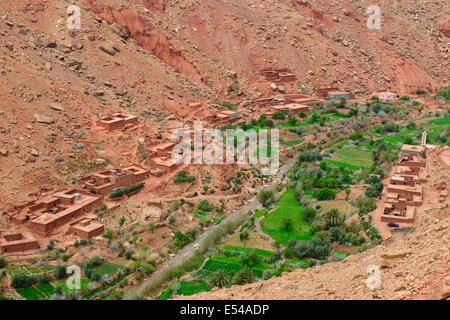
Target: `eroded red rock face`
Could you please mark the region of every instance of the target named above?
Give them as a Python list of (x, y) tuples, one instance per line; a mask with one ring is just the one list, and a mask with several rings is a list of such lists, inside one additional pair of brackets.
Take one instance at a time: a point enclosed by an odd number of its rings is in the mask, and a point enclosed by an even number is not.
[[(197, 83), (202, 83), (200, 74), (193, 65), (188, 62), (179, 49), (175, 49), (174, 45), (168, 37), (160, 31), (149, 21), (143, 16), (132, 9), (124, 7), (114, 8), (100, 4), (94, 0), (89, 0), (90, 5), (96, 14), (104, 19), (110, 24), (116, 23), (126, 29), (131, 38), (135, 39), (140, 46), (163, 61), (170, 66), (177, 72), (189, 79)], [(162, 4), (158, 7), (164, 8), (164, 1), (148, 1), (142, 1), (148, 4), (156, 2)]]
[(450, 20), (447, 21), (442, 23), (438, 25), (438, 30), (444, 34), (445, 36), (450, 38)]

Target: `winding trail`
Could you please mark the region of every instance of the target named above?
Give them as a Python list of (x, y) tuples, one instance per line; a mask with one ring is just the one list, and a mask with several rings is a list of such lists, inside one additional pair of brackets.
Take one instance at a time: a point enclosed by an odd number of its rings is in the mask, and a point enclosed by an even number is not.
[[(182, 263), (184, 259), (188, 259), (193, 254), (197, 247), (201, 245), (206, 238), (217, 228), (240, 217), (240, 215), (256, 209), (260, 204), (256, 197), (256, 196), (251, 199), (242, 207), (237, 210), (232, 210), (230, 215), (222, 220), (218, 225), (214, 225), (203, 233), (193, 242), (187, 245), (177, 253), (174, 257), (167, 261), (163, 267), (152, 275), (152, 277), (159, 274), (168, 268), (176, 267)], [(280, 167), (277, 173), (270, 184), (263, 185), (261, 189), (275, 184), (275, 182), (280, 181), (286, 173), (297, 161), (294, 159)], [(146, 280), (136, 288), (126, 293), (124, 300), (130, 300), (137, 296), (141, 296), (141, 295), (149, 280)]]

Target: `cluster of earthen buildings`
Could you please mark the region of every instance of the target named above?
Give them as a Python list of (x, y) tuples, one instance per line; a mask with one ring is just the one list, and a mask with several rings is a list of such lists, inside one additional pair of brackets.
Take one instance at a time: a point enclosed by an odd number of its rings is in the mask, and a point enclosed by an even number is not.
[(83, 187), (91, 192), (91, 193), (103, 195), (111, 192), (116, 188), (124, 188), (140, 182), (149, 178), (150, 176), (149, 170), (138, 165), (134, 165), (119, 169), (116, 168), (94, 173), (80, 179), (79, 182)]
[(63, 188), (49, 195), (45, 195), (27, 203), (13, 207), (3, 212), (1, 216), (6, 222), (14, 225), (18, 228), (27, 232), (0, 233), (0, 252), (14, 252), (30, 250), (39, 248), (38, 242), (35, 237), (45, 238), (62, 233), (72, 234), (77, 237), (86, 238), (96, 237), (104, 233), (104, 225), (96, 221), (97, 217), (94, 210), (102, 206), (102, 196), (113, 191), (117, 188), (124, 188), (143, 181), (149, 177), (149, 170), (137, 165), (133, 165), (122, 169), (112, 169), (90, 174), (78, 181), (83, 189)]
[(400, 158), (397, 163), (386, 189), (387, 193), (384, 203), (383, 211), (381, 217), (381, 222), (406, 223), (413, 223), (414, 221), (417, 207), (423, 205), (423, 185), (427, 180), (428, 171), (426, 157), (427, 148), (426, 141), (426, 133), (424, 132), (422, 137), (422, 141), (421, 145), (403, 145), (400, 154)]
[(294, 81), (297, 79), (296, 75), (286, 68), (282, 68), (280, 69), (270, 69), (262, 70), (261, 72), (265, 80), (275, 82), (283, 82)]

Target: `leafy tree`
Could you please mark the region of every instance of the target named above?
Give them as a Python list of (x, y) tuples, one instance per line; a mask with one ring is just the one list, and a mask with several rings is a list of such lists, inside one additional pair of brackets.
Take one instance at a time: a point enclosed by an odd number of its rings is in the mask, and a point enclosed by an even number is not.
[(274, 197), (275, 197), (275, 193), (274, 190), (265, 188), (267, 189), (264, 189), (260, 190), (257, 196), (258, 201), (266, 207), (266, 208), (271, 205), (272, 202)]
[(317, 211), (312, 208), (308, 207), (307, 207), (302, 210), (302, 214), (305, 221), (309, 224), (311, 224), (314, 220), (316, 216), (317, 212)]
[(305, 151), (299, 155), (298, 160), (301, 162), (310, 162), (319, 161), (323, 158), (321, 154), (317, 152), (313, 151)]
[(313, 195), (317, 200), (321, 201), (326, 200), (331, 200), (335, 198), (336, 192), (328, 188), (322, 188), (324, 189), (315, 190), (313, 194)]
[(11, 286), (17, 289), (30, 287), (36, 283), (36, 278), (23, 271), (19, 271), (19, 272), (14, 273), (11, 278)]
[(282, 222), (281, 223), (281, 228), (282, 230), (291, 231), (294, 229), (294, 224), (292, 220), (293, 219), (287, 218), (283, 218)]
[(273, 114), (273, 119), (279, 120), (283, 120), (285, 119), (285, 115), (284, 112), (278, 111)]
[(119, 222), (119, 225), (122, 227), (124, 224), (126, 220), (124, 216), (122, 216)]
[(288, 117), (288, 121), (289, 125), (294, 126), (297, 122), (297, 117), (296, 119), (295, 115), (291, 115)]
[(54, 271), (55, 277), (58, 279), (63, 279), (63, 278), (67, 277), (67, 267), (65, 266), (56, 266), (56, 267)]
[(241, 263), (244, 265), (255, 265), (261, 262), (261, 258), (256, 252), (252, 251), (248, 252), (241, 257)]
[(304, 241), (299, 241), (296, 245), (294, 249), (294, 251), (296, 255), (298, 258), (302, 258), (306, 256), (309, 256), (311, 251), (311, 247), (309, 243)]
[(2, 269), (6, 267), (7, 263), (6, 257), (5, 259), (3, 256), (0, 256), (0, 269)]
[(314, 238), (318, 238), (319, 239), (328, 242), (326, 243), (330, 242), (331, 238), (331, 235), (329, 231), (319, 231), (315, 233)]
[(264, 126), (271, 128), (275, 125), (274, 124), (272, 120), (268, 119), (267, 118), (264, 122)]
[(340, 241), (342, 235), (342, 231), (338, 228), (336, 227), (332, 227), (329, 229), (330, 237), (331, 241), (336, 242)]

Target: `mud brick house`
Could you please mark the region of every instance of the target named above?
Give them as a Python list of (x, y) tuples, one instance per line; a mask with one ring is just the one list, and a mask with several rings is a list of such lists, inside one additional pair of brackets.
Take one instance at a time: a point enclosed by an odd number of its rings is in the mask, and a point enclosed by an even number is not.
[(100, 207), (102, 200), (101, 196), (94, 195), (89, 192), (79, 189), (71, 189), (63, 188), (52, 194), (41, 199), (32, 201), (22, 205), (11, 208), (7, 212), (7, 217), (9, 217), (9, 221), (16, 225), (23, 226), (27, 226), (32, 233), (44, 237), (48, 237), (54, 230), (67, 224), (94, 209)]
[(283, 112), (295, 115), (297, 115), (303, 112), (304, 113), (308, 113), (309, 109), (309, 106), (305, 105), (292, 103), (292, 104), (281, 105), (271, 106), (270, 109), (270, 113), (272, 114), (276, 112)]
[(339, 100), (343, 99), (348, 100), (351, 98), (351, 94), (349, 92), (337, 91), (330, 91), (329, 93), (328, 91), (327, 97), (334, 100)]
[(53, 194), (50, 202), (46, 202), (43, 206), (39, 206), (39, 210), (33, 211), (33, 215), (39, 215), (35, 218), (29, 221), (30, 231), (43, 237), (47, 237), (57, 228), (69, 223), (72, 220), (100, 206), (102, 201), (102, 198), (85, 191), (76, 189), (69, 189)]
[(207, 117), (206, 116), (205, 121), (211, 124), (215, 124), (215, 125), (231, 123), (235, 122), (242, 117), (239, 111), (229, 110), (224, 110), (213, 116)]
[(10, 233), (0, 234), (0, 253), (9, 253), (25, 251), (30, 250), (35, 250), (39, 248), (38, 242), (31, 233), (26, 232), (24, 233)]
[(384, 203), (383, 211), (381, 217), (381, 222), (409, 223), (413, 223), (416, 211), (416, 207), (423, 205), (423, 188), (422, 183), (426, 181), (428, 168), (426, 160), (420, 155), (415, 153), (404, 154), (400, 151), (400, 159), (397, 163), (394, 172), (389, 181), (389, 184), (386, 188), (387, 194)]
[(401, 152), (402, 155), (414, 154), (419, 155), (426, 150), (426, 147), (423, 146), (411, 145), (404, 144), (402, 147)]
[(81, 179), (79, 181), (83, 188), (89, 190), (95, 190), (96, 194), (100, 194), (103, 195), (112, 192), (116, 188), (123, 187), (127, 187), (140, 182), (149, 178), (150, 174), (149, 170), (142, 167), (138, 165), (133, 165), (122, 169), (112, 169), (96, 173), (93, 173), (88, 176)]
[(338, 91), (338, 88), (332, 87), (324, 87), (326, 88), (321, 88), (317, 89), (317, 96), (323, 98), (329, 97), (328, 96), (328, 94), (329, 92)]
[(122, 113), (116, 113), (111, 115), (110, 115), (96, 121), (96, 124), (101, 127), (105, 128), (107, 131), (111, 131), (125, 128), (125, 126), (132, 126), (137, 124), (139, 119), (135, 116)]
[(69, 231), (70, 231), (75, 235), (81, 237), (79, 238), (87, 239), (101, 235), (104, 233), (104, 225), (86, 218), (85, 218), (81, 220), (70, 224)]
[(165, 174), (166, 173), (170, 173), (176, 170), (181, 164), (176, 162), (176, 159), (172, 159), (171, 157), (161, 156), (163, 157), (157, 157), (150, 159), (149, 159), (147, 163), (153, 166), (161, 171), (161, 175)]
[(427, 148), (431, 148), (435, 146), (427, 145), (426, 140), (427, 142), (427, 133), (424, 131), (422, 135), (421, 144), (420, 146), (414, 145), (404, 144), (401, 149), (401, 155), (416, 155), (421, 156), (425, 151), (426, 153)]
[(394, 93), (386, 91), (382, 91), (384, 92), (375, 92), (371, 95), (376, 97), (380, 100), (384, 102), (394, 102), (398, 100), (398, 95)]
[(284, 68), (282, 69), (276, 69), (274, 70), (270, 69), (264, 70), (263, 69), (262, 74), (265, 80), (270, 81), (277, 82), (281, 82), (294, 81), (297, 79), (296, 75), (292, 73), (289, 69)]

